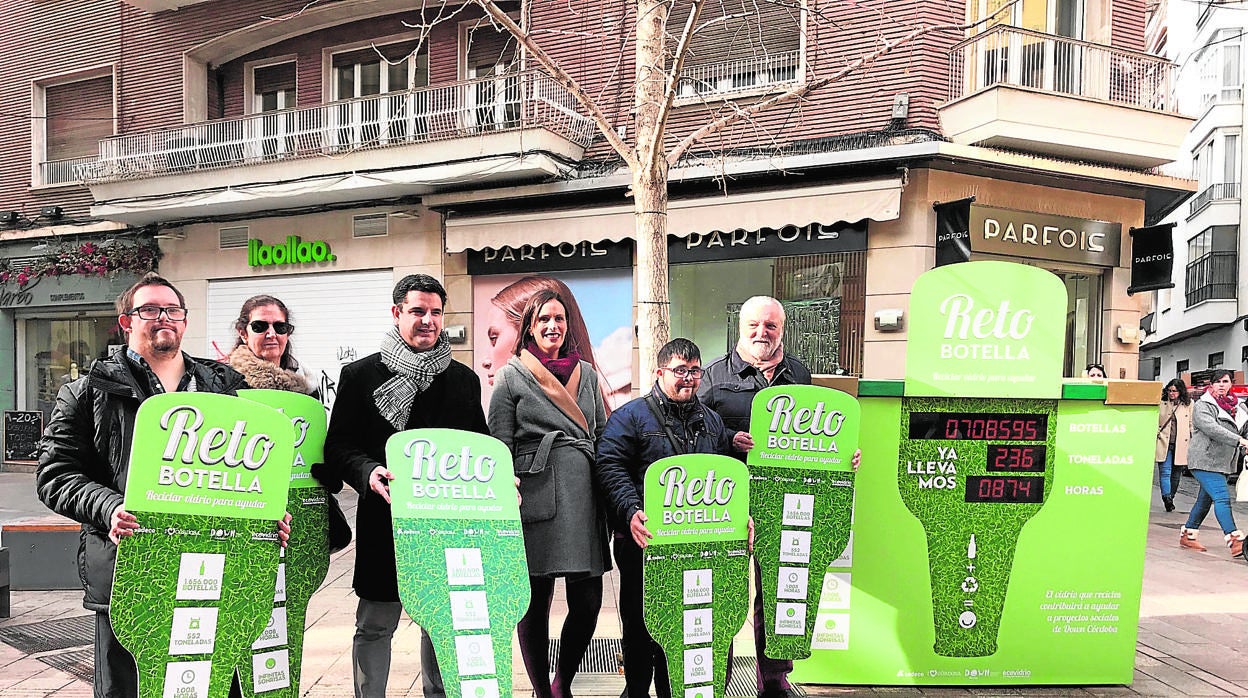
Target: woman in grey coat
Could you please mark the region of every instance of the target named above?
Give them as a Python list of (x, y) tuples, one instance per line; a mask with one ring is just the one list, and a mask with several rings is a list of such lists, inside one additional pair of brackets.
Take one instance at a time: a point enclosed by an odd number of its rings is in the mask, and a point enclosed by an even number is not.
[(1210, 388), (1192, 406), (1193, 432), (1188, 451), (1188, 467), (1200, 485), (1196, 501), (1185, 525), (1181, 528), (1180, 547), (1203, 551), (1207, 549), (1197, 539), (1197, 530), (1212, 506), (1231, 555), (1237, 558), (1243, 551), (1245, 533), (1236, 527), (1231, 508), (1227, 477), (1237, 472), (1241, 451), (1248, 448), (1248, 411), (1230, 391), (1232, 384), (1232, 373), (1227, 370), (1216, 370)]
[[(526, 306), (513, 356), (496, 376), (488, 417), (491, 434), (505, 443), (512, 452), (522, 498), (521, 511), (531, 588), (531, 604), (517, 628), (522, 656), (535, 694), (542, 698), (571, 696), (570, 685), (594, 633), (602, 599), (602, 574), (610, 568), (604, 512), (595, 491), (592, 468), (596, 442), (605, 426), (606, 416), (597, 376), (590, 364), (580, 359), (579, 348), (567, 337), (584, 335), (569, 331), (569, 323), (584, 323), (573, 299), (547, 289), (534, 294)], [(549, 678), (549, 617), (555, 582), (558, 577), (564, 577), (568, 603), (553, 683)]]

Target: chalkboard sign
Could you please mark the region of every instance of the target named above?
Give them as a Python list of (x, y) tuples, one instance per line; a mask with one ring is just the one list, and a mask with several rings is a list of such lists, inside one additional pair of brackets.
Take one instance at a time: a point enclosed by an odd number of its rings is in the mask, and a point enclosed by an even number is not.
[(4, 462), (35, 462), (38, 458), (39, 441), (43, 430), (43, 414), (39, 411), (5, 411), (3, 432)]

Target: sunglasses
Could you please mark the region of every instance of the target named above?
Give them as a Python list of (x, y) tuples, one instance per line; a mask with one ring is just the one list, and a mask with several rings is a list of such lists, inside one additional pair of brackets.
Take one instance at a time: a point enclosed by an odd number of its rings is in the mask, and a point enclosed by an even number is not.
[[(276, 321), (271, 324), (275, 333), (279, 335), (287, 335), (293, 332), (295, 326), (284, 321)], [(253, 320), (248, 325), (251, 331), (257, 334), (262, 334), (268, 331), (270, 324), (268, 321), (260, 320)]]

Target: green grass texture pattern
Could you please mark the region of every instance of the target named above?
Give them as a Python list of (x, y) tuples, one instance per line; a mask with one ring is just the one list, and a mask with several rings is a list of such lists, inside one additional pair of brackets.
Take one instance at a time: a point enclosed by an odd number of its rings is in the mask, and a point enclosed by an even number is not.
[[(496, 680), (500, 696), (512, 696), (512, 636), (529, 603), (530, 593), (522, 528), (519, 520), (490, 519), (474, 520), (421, 518), (396, 518), (394, 523), (399, 595), (407, 614), (431, 635), (448, 698), (462, 698), (461, 682), (467, 680)], [(452, 591), (479, 591), (485, 594), (489, 624), (487, 629), (455, 630), (449, 596)], [(451, 586), (448, 579), (447, 553), (448, 549), (479, 549), (483, 583)], [(474, 659), (458, 655), (457, 637), (486, 635), (490, 637), (493, 655), (493, 671), (461, 674), (459, 668)]]
[[(910, 440), (908, 429), (910, 412), (947, 412), (1048, 414), (1048, 429), (1042, 442), (1046, 447), (1046, 465), (1043, 477), (1044, 500), (1048, 498), (1053, 485), (1057, 404), (1055, 400), (994, 398), (903, 398), (901, 416), (901, 436), (898, 463), (898, 488), (904, 504), (925, 528), (929, 564), (936, 654), (951, 657), (987, 657), (997, 652), (997, 636), (1005, 606), (1018, 536), (1029, 520), (1042, 509), (1043, 503), (965, 502), (967, 476), (987, 475), (987, 444), (1042, 443), (1006, 440)], [(951, 462), (956, 470), (954, 487), (920, 487), (921, 476), (906, 472), (910, 463)], [(940, 448), (956, 449), (956, 459), (941, 458)]]
[[(776, 659), (803, 659), (808, 657), (825, 573), (829, 565), (844, 552), (849, 540), (854, 498), (854, 472), (803, 468), (751, 466), (750, 511), (755, 523), (754, 556), (761, 569), (763, 602), (767, 655)], [(795, 599), (777, 599), (778, 574), (780, 566), (808, 568), (804, 634), (775, 634), (777, 601), (791, 602)], [(782, 535), (784, 531), (810, 531), (809, 562), (805, 564), (780, 561)], [(813, 495), (813, 513), (809, 527), (783, 524), (785, 494)]]
[[(686, 649), (711, 648), (713, 659), (713, 697), (723, 698), (726, 688), (727, 656), (733, 638), (745, 623), (749, 602), (749, 554), (744, 539), (650, 546), (643, 552), (643, 614), (647, 629), (666, 654), (673, 696), (686, 696), (684, 653)], [(685, 570), (711, 569), (712, 598), (710, 603), (685, 604)], [(685, 644), (685, 611), (710, 608), (712, 621), (711, 643)]]
[[(258, 692), (254, 690), (253, 663), (250, 656), (240, 663), (237, 668), (244, 695), (266, 698), (295, 698), (300, 695), (301, 662), (307, 609), (311, 597), (325, 579), (329, 566), (328, 535), (328, 494), (324, 488), (318, 486), (309, 488), (290, 488), (288, 495), (287, 510), (292, 516), (290, 537), (283, 561), (285, 565), (285, 601), (275, 601), (273, 606), (286, 608), (288, 641), (284, 646), (289, 650), (289, 683), (287, 687)], [(280, 648), (252, 650), (251, 655), (266, 654)]]
[[(134, 655), (139, 669), (140, 698), (161, 698), (164, 694), (167, 662), (212, 660), (208, 696), (226, 696), (235, 667), (248, 658), (250, 647), (266, 626), (270, 617), (280, 551), (276, 521), (148, 512), (135, 512), (141, 530), (119, 546), (109, 615), (119, 641)], [(212, 608), (218, 609), (212, 654), (173, 655), (169, 653), (175, 608)], [(189, 553), (224, 555), (219, 599), (176, 599), (182, 555)], [(195, 693), (184, 693), (195, 698), (206, 698)]]

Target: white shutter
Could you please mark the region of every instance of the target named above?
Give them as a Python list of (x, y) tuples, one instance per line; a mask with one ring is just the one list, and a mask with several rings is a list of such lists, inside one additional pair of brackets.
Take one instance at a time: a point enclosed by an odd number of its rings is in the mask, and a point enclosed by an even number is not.
[(254, 295), (265, 294), (279, 298), (290, 309), (290, 321), (297, 327), (291, 339), (294, 356), (321, 381), (321, 399), (328, 409), (332, 404), (342, 366), (377, 351), (382, 337), (393, 324), (391, 313), (391, 293), (395, 280), (391, 270), (297, 275), (213, 281), (208, 284), (207, 345), (201, 356), (220, 359), (235, 346), (234, 322), (244, 301)]

